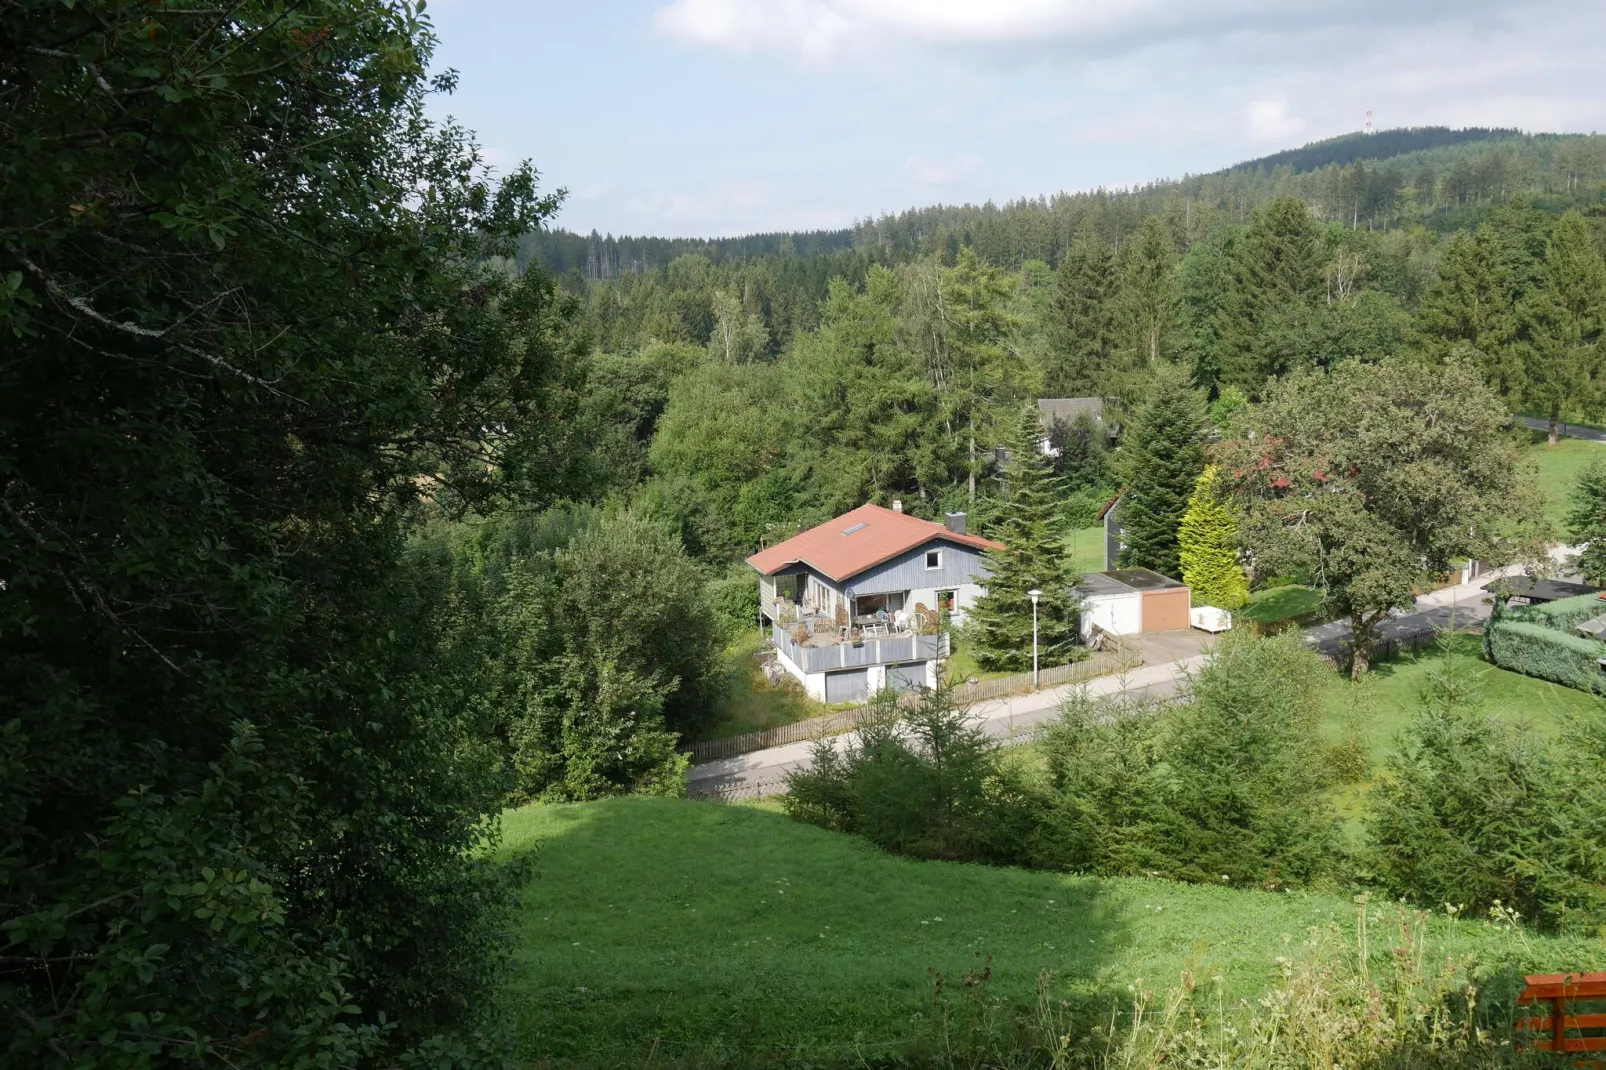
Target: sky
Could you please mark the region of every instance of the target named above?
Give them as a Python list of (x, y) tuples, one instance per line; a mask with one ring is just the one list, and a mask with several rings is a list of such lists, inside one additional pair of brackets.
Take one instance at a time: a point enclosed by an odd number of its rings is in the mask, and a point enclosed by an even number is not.
[(541, 171), (544, 187), (568, 191), (555, 225), (580, 232), (666, 236), (711, 236), (848, 227), (856, 220), (935, 203), (979, 203), (1179, 177), (1360, 129), (1369, 108), (1376, 126), (1511, 126), (1545, 132), (1606, 132), (1606, 2), (1454, 0), (667, 0), (436, 0), (427, 10), (439, 39), (434, 66), (458, 71), (458, 90), (433, 106), (477, 133), (487, 161), (503, 170), (527, 158)]

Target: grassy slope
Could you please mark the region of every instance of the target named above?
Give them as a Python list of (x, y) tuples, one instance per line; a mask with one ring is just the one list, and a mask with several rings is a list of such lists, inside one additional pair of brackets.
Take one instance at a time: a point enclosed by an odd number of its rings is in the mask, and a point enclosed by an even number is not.
[[(597, 1065), (642, 1065), (648, 1054), (781, 1051), (843, 1055), (856, 1048), (871, 1053), (925, 1035), (932, 994), (930, 968), (943, 972), (952, 985), (985, 954), (993, 955), (992, 994), (1027, 1002), (1040, 971), (1054, 971), (1057, 997), (1121, 1000), (1132, 981), (1165, 988), (1186, 968), (1224, 973), (1230, 998), (1258, 993), (1274, 974), (1275, 962), (1315, 924), (1350, 925), (1355, 909), (1347, 895), (1263, 893), (1138, 879), (1110, 880), (894, 858), (860, 840), (795, 823), (770, 809), (630, 797), (584, 805), (524, 808), (504, 817), (509, 848), (539, 847), (538, 874), (526, 892), (512, 995), (525, 1058), (584, 1059)], [(1479, 922), (1434, 923), (1446, 947), (1497, 957), (1519, 945)], [(1524, 964), (1576, 969), (1588, 956), (1579, 945), (1533, 937)]]
[(718, 739), (771, 728), (825, 714), (829, 710), (825, 704), (809, 698), (800, 688), (780, 688), (771, 685), (760, 670), (755, 655), (763, 642), (756, 628), (732, 645), (723, 655), (726, 684), (717, 719), (701, 736), (706, 739)]
[(1575, 484), (1579, 473), (1591, 459), (1606, 456), (1606, 444), (1574, 439), (1563, 439), (1553, 448), (1545, 444), (1543, 434), (1535, 432), (1537, 442), (1529, 451), (1529, 456), (1538, 466), (1540, 479), (1546, 495), (1546, 516), (1553, 526), (1556, 539), (1565, 539), (1565, 516), (1567, 509), (1567, 497)]
[[(1335, 673), (1327, 684), (1325, 734), (1332, 743), (1344, 740), (1353, 709), (1359, 714), (1360, 735), (1366, 746), (1373, 768), (1372, 776), (1360, 784), (1348, 786), (1338, 793), (1338, 805), (1354, 829), (1364, 809), (1365, 799), (1397, 737), (1420, 708), (1420, 696), (1429, 669), (1441, 655), (1432, 648), (1377, 665), (1370, 680), (1358, 694), (1345, 676)], [(1514, 723), (1531, 725), (1535, 730), (1554, 734), (1569, 715), (1606, 717), (1606, 701), (1577, 690), (1489, 665), (1481, 660), (1481, 639), (1474, 636), (1459, 636), (1456, 649), (1479, 679), (1485, 713)], [(1357, 693), (1363, 700), (1356, 710)]]

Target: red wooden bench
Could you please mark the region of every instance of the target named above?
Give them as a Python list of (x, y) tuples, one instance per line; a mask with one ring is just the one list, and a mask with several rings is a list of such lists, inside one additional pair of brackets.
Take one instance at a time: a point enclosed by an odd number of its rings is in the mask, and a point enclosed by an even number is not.
[(1606, 1051), (1606, 1013), (1577, 1013), (1572, 1004), (1583, 1002), (1606, 1003), (1606, 972), (1530, 975), (1525, 977), (1526, 987), (1518, 1000), (1519, 1005), (1549, 1003), (1549, 1012), (1541, 1016), (1518, 1019), (1516, 1024), (1519, 1031), (1548, 1034), (1531, 1042), (1536, 1050), (1571, 1053)]

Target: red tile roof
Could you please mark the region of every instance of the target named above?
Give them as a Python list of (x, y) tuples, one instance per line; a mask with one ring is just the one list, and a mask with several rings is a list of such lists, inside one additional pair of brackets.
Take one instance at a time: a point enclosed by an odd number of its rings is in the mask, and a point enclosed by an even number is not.
[(975, 535), (954, 533), (942, 525), (868, 503), (835, 519), (746, 558), (749, 564), (764, 575), (772, 575), (793, 564), (804, 563), (813, 570), (839, 582), (938, 538), (982, 550), (1004, 550), (1001, 544)]

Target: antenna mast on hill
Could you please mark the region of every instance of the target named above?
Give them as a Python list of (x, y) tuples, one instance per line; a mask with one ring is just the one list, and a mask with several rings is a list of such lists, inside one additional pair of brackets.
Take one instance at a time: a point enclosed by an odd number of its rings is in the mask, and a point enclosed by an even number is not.
[(1373, 111), (1369, 109), (1365, 112), (1365, 118), (1363, 128), (1363, 133), (1369, 135), (1374, 132), (1373, 121)]

